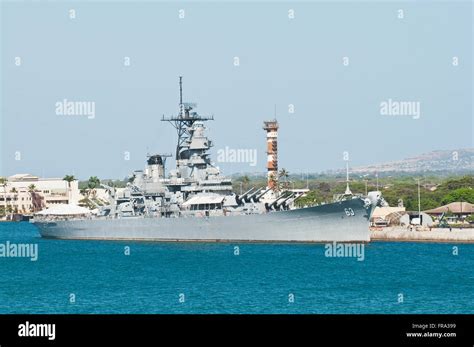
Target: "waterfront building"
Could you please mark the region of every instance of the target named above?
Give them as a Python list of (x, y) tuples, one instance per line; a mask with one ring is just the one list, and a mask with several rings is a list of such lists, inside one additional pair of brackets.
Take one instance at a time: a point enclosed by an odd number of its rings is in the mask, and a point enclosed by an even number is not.
[(42, 178), (29, 174), (18, 174), (10, 176), (4, 184), (0, 186), (0, 208), (4, 208), (10, 213), (25, 214), (29, 214), (57, 204), (77, 204), (80, 198), (77, 179), (69, 183), (61, 178)]
[(385, 206), (381, 207), (377, 207), (375, 208), (371, 218), (371, 226), (382, 226), (380, 227), (387, 226), (393, 224), (395, 219), (399, 219), (405, 212), (405, 207), (396, 207)]
[(460, 221), (464, 221), (470, 216), (474, 213), (474, 204), (466, 202), (456, 201), (458, 202), (454, 202), (429, 210), (425, 211), (426, 213), (431, 215), (439, 219), (443, 217), (449, 222), (456, 223)]

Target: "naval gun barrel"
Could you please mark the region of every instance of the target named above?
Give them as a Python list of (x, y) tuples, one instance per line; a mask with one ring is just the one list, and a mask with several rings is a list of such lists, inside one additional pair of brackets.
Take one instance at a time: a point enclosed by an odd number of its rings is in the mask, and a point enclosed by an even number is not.
[(305, 193), (303, 192), (295, 192), (293, 196), (289, 201), (285, 201), (283, 204), (283, 208), (286, 209), (290, 206), (289, 205), (299, 198), (305, 195)]
[(239, 195), (236, 196), (236, 200), (239, 205), (243, 202), (247, 195), (255, 189), (255, 187), (253, 187), (247, 191), (239, 196)]
[(248, 194), (252, 192), (255, 188), (256, 187), (253, 187), (251, 188), (240, 196), (241, 198), (246, 196)]
[(276, 205), (276, 209), (279, 210), (282, 206), (284, 207), (288, 206), (286, 204), (286, 202), (296, 194), (292, 193), (287, 197), (282, 200), (284, 201), (282, 201)]
[(247, 201), (245, 202), (251, 202), (251, 200), (254, 196), (260, 192), (262, 188), (261, 188), (259, 189), (258, 189), (254, 192), (248, 196), (247, 196), (245, 200)]
[(287, 197), (291, 197), (291, 193), (289, 196), (281, 196), (277, 198), (270, 203), (269, 204), (265, 204), (267, 210), (270, 210), (277, 207), (279, 205), (278, 202), (279, 201), (283, 199), (284, 199), (285, 202)]
[(254, 201), (256, 202), (260, 202), (259, 201), (266, 193), (272, 189), (273, 188), (267, 188), (264, 192), (255, 197)]

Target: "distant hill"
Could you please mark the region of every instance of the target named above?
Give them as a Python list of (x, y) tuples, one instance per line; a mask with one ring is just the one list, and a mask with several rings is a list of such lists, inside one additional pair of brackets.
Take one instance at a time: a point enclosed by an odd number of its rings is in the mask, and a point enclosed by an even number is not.
[(361, 174), (386, 173), (390, 172), (397, 173), (433, 172), (460, 173), (466, 172), (474, 173), (474, 148), (469, 149), (447, 150), (438, 150), (402, 160), (360, 167), (350, 168), (351, 173)]
[[(436, 176), (474, 174), (474, 148), (467, 149), (447, 150), (438, 150), (401, 160), (365, 166), (355, 167), (350, 167), (350, 174), (363, 175), (372, 175), (377, 173), (381, 176), (385, 176), (393, 174), (398, 175), (406, 175), (410, 176), (419, 173), (429, 173)], [(331, 177), (345, 175), (345, 168), (339, 168), (337, 169), (327, 170), (320, 172), (309, 172), (309, 178), (326, 177)], [(266, 177), (266, 172), (242, 172), (228, 175), (234, 179), (246, 175), (251, 179), (262, 179)], [(291, 177), (305, 179), (306, 175), (299, 172), (290, 172)]]

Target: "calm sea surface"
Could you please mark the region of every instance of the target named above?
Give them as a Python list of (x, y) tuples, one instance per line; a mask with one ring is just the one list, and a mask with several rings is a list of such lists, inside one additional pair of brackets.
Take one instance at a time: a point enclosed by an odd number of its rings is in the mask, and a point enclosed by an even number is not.
[[(0, 223), (0, 243), (37, 243), (39, 254), (36, 262), (26, 258), (0, 257), (0, 313), (470, 313), (474, 313), (474, 244), (374, 243), (366, 245), (364, 262), (354, 258), (326, 258), (324, 245), (298, 244), (260, 244), (150, 243), (93, 241), (69, 241), (41, 239), (35, 227), (27, 223)], [(130, 247), (130, 255), (123, 254), (126, 246)], [(453, 255), (454, 246), (458, 247), (458, 255)], [(235, 255), (235, 246), (239, 246), (239, 255)], [(71, 293), (75, 295), (75, 302), (71, 303)]]

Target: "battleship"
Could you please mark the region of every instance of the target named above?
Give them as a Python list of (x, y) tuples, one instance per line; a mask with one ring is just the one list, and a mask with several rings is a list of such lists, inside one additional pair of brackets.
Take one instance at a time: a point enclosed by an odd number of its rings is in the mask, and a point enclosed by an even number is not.
[(60, 239), (162, 241), (225, 242), (370, 242), (369, 221), (375, 207), (384, 203), (379, 191), (370, 192), (365, 196), (351, 194), (348, 177), (346, 191), (330, 202), (313, 206), (298, 207), (295, 201), (307, 193), (307, 189), (286, 189), (278, 182), (278, 167), (277, 144), (279, 126), (277, 120), (265, 121), (263, 127), (267, 136), (267, 187), (254, 187), (240, 194), (234, 193), (231, 179), (221, 174), (220, 170), (211, 160), (209, 151), (215, 145), (207, 136), (205, 122), (213, 120), (214, 116), (201, 116), (195, 111), (196, 103), (183, 103), (182, 76), (179, 80), (179, 110), (176, 116), (163, 117), (161, 121), (170, 123), (176, 129), (177, 139), (175, 156), (176, 167), (166, 173), (166, 160), (171, 154), (148, 154), (145, 170), (133, 171), (126, 188), (120, 190), (104, 184), (100, 185), (108, 192), (108, 204), (99, 208), (95, 213), (76, 213), (56, 215), (47, 213), (37, 213), (32, 221), (38, 228), (42, 237)]

